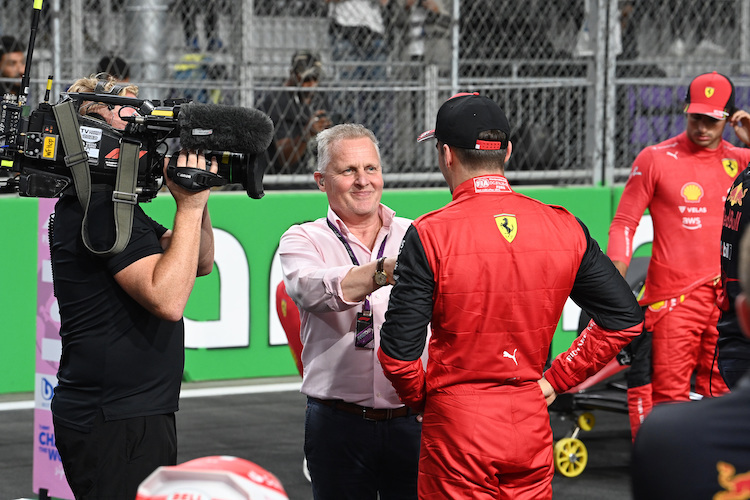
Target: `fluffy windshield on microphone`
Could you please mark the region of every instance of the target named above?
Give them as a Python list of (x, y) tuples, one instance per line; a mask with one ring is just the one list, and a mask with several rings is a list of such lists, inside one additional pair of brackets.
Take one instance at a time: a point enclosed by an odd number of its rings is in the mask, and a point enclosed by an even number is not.
[(213, 104), (204, 104), (191, 102), (181, 106), (178, 118), (180, 129), (180, 142), (183, 148), (192, 149), (227, 151), (255, 155), (267, 149), (273, 138), (274, 127), (270, 118), (262, 112), (256, 109)]

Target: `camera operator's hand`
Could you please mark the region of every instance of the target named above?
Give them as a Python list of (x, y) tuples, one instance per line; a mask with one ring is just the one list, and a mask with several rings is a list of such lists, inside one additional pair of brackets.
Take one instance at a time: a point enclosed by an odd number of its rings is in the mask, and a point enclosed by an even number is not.
[[(201, 209), (205, 206), (208, 199), (209, 193), (208, 189), (196, 192), (185, 189), (174, 182), (170, 178), (167, 174), (167, 168), (170, 158), (165, 158), (164, 171), (164, 177), (166, 184), (173, 196), (179, 208), (182, 206), (186, 209), (194, 208)], [(218, 173), (218, 164), (217, 160), (214, 156), (209, 167), (202, 151), (190, 151), (182, 149), (176, 161), (176, 168), (195, 168), (203, 170), (208, 170), (213, 173)]]
[(316, 135), (323, 130), (330, 128), (333, 124), (327, 114), (326, 110), (320, 109), (315, 112), (311, 118), (308, 123), (307, 128), (311, 137)]
[[(200, 225), (200, 247), (198, 259), (197, 275), (201, 276), (210, 273), (213, 267), (213, 232), (208, 210), (207, 202), (210, 194), (210, 189), (195, 192), (186, 189), (173, 182), (166, 173), (167, 167), (170, 159), (165, 157), (164, 170), (164, 179), (177, 205), (177, 212), (175, 216), (175, 227), (173, 231), (167, 231), (160, 242), (165, 249), (171, 244), (173, 232), (177, 230), (178, 225), (193, 225), (197, 219)], [(202, 151), (194, 151), (182, 150), (177, 159), (176, 168), (184, 167), (208, 170), (213, 173), (218, 173), (218, 160), (212, 156), (210, 167), (207, 166), (206, 158)], [(187, 230), (188, 234), (193, 230)]]

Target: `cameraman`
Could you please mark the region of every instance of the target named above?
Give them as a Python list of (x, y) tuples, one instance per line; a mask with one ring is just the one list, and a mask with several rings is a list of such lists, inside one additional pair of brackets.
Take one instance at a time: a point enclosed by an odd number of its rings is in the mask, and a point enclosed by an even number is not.
[[(57, 203), (51, 226), (51, 255), (55, 293), (60, 307), (62, 352), (52, 407), (57, 446), (70, 487), (78, 499), (134, 499), (138, 486), (157, 466), (177, 464), (175, 417), (184, 365), (184, 331), (182, 315), (196, 277), (212, 271), (214, 250), (213, 232), (207, 207), (209, 191), (191, 192), (178, 187), (165, 175), (166, 183), (177, 205), (172, 231), (149, 218), (139, 206), (135, 206), (131, 239), (123, 251), (107, 258), (94, 255), (82, 244), (81, 231), (84, 213), (76, 195), (65, 194)], [(88, 213), (88, 233), (94, 250), (110, 248), (115, 236), (111, 187), (93, 185)], [(136, 112), (132, 108), (85, 101), (80, 107), (80, 113), (93, 116), (121, 131), (125, 126), (122, 116)], [(97, 77), (80, 79), (71, 86), (69, 92), (106, 92), (135, 98), (139, 89), (133, 85), (118, 85), (115, 79), (106, 80), (103, 88), (96, 89)], [(181, 151), (176, 166), (209, 169), (201, 151)], [(219, 167), (214, 157), (209, 168), (214, 173)]]

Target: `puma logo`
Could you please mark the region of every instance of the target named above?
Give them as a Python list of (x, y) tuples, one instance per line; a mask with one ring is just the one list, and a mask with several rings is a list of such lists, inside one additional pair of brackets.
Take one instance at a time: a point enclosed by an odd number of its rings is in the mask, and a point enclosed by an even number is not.
[(667, 155), (672, 156), (676, 161), (678, 158), (678, 153), (676, 152), (666, 152)]
[(514, 351), (512, 355), (507, 351), (504, 351), (503, 353), (503, 357), (512, 359), (516, 365), (517, 367), (518, 365), (518, 361), (517, 363), (516, 355), (517, 349), (514, 349)]

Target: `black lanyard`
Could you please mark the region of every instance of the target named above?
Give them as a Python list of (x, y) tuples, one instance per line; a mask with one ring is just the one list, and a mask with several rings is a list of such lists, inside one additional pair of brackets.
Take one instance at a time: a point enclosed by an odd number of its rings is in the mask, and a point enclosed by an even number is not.
[[(328, 225), (342, 243), (346, 249), (348, 253), (353, 264), (358, 266), (360, 265), (351, 247), (339, 230), (335, 226), (329, 219), (326, 219)], [(383, 256), (386, 243), (387, 239), (387, 234), (386, 236), (381, 244), (377, 257), (378, 260)], [(369, 299), (365, 297), (364, 305), (363, 307), (364, 311), (370, 311), (370, 306)]]

